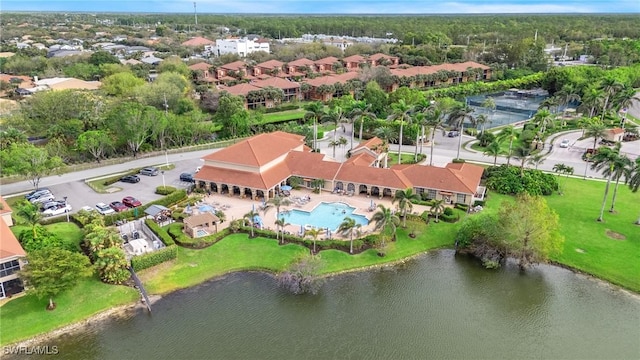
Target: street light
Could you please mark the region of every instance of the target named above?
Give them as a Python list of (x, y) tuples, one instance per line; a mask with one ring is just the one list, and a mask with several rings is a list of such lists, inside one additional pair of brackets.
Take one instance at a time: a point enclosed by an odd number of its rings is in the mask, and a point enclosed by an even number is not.
[(165, 180), (164, 173), (166, 172), (163, 170), (161, 171), (163, 184), (163, 189), (166, 189)]
[(165, 150), (165, 154), (166, 166), (170, 165), (169, 164), (168, 159), (168, 152), (166, 148)]
[(68, 204), (67, 203), (67, 196), (64, 196), (65, 206), (65, 211), (67, 219), (67, 222), (70, 222), (69, 214), (69, 210), (67, 208)]

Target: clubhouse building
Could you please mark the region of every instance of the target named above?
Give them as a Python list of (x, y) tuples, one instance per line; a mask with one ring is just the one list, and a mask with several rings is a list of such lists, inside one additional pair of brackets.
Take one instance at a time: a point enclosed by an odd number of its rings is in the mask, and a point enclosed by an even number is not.
[(213, 193), (267, 200), (276, 196), (293, 176), (300, 178), (302, 187), (310, 188), (319, 187), (325, 191), (338, 192), (348, 195), (364, 195), (378, 197), (394, 197), (396, 191), (411, 188), (428, 199), (443, 199), (447, 204), (462, 203), (471, 205), (474, 200), (483, 200), (485, 188), (479, 185), (484, 168), (476, 165), (463, 163), (451, 163), (444, 167), (427, 166), (418, 164), (406, 165), (395, 165), (388, 168), (386, 148), (380, 139), (374, 138), (363, 142), (351, 150), (351, 157), (344, 162), (339, 162), (324, 154), (313, 152), (305, 144), (303, 136), (278, 131), (270, 133), (263, 133), (241, 141), (233, 145), (203, 157), (204, 164), (199, 172), (194, 175), (196, 187), (204, 189)]

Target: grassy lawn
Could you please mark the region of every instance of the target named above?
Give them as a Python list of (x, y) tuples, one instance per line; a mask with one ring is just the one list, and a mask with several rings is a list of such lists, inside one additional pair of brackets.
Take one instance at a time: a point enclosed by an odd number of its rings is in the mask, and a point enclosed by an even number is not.
[[(402, 164), (413, 163), (415, 155), (412, 153), (403, 153), (405, 152), (401, 153), (401, 162)], [(395, 152), (389, 152), (387, 156), (388, 156), (388, 162), (389, 166), (394, 165), (398, 163), (398, 160), (397, 151)]]
[[(549, 205), (559, 214), (561, 231), (565, 238), (563, 254), (556, 255), (553, 260), (640, 293), (640, 226), (633, 224), (640, 213), (640, 193), (631, 193), (629, 189), (620, 185), (616, 202), (617, 212), (612, 214), (607, 211), (610, 206), (611, 188), (603, 223), (596, 222), (604, 193), (605, 182), (589, 181), (571, 178), (566, 182), (564, 195), (553, 195), (546, 198)], [(488, 204), (490, 208), (497, 208), (500, 201), (511, 197), (491, 193)], [(609, 230), (625, 236), (625, 240), (618, 240), (606, 235)]]
[(258, 124), (263, 124), (283, 122), (287, 121), (296, 120), (303, 118), (307, 110), (301, 109), (296, 110), (291, 110), (273, 113), (267, 113), (263, 115), (263, 120)]
[[(58, 234), (62, 239), (66, 243), (76, 248), (80, 251), (79, 245), (83, 238), (83, 233), (81, 229), (74, 223), (70, 222), (62, 222), (46, 225), (45, 228), (50, 232)], [(30, 226), (22, 225), (16, 225), (10, 228), (16, 237), (20, 234), (23, 230), (30, 229)]]
[(137, 300), (139, 296), (136, 290), (131, 287), (107, 285), (92, 277), (84, 279), (73, 289), (53, 298), (57, 305), (57, 309), (53, 311), (45, 311), (49, 299), (39, 299), (33, 295), (28, 295), (12, 300), (0, 307), (0, 317), (2, 321), (2, 330), (0, 336), (0, 343), (4, 345), (26, 339), (40, 334), (45, 333), (82, 320), (113, 307), (130, 303)]
[[(264, 270), (274, 272), (282, 271), (300, 255), (307, 254), (309, 250), (301, 246), (293, 244), (279, 246), (276, 240), (261, 238), (250, 239), (244, 234), (234, 234), (203, 250), (179, 249), (178, 258), (170, 266), (155, 274), (153, 268), (140, 273), (145, 282), (145, 288), (151, 293), (164, 293), (198, 284), (211, 278), (231, 272), (245, 270)], [(443, 223), (428, 225), (416, 224), (416, 239), (408, 238), (407, 232), (411, 228), (409, 222), (407, 229), (398, 229), (398, 242), (392, 243), (385, 257), (379, 257), (374, 249), (353, 256), (335, 249), (319, 252), (324, 264), (322, 272), (326, 274), (390, 262), (423, 252), (430, 249), (452, 245), (457, 226)]]

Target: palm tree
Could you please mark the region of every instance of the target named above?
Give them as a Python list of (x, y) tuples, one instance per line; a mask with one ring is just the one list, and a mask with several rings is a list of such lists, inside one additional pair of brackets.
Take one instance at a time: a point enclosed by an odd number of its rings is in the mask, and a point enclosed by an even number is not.
[(324, 115), (325, 111), (324, 106), (321, 102), (317, 101), (307, 104), (305, 107), (306, 112), (304, 116), (305, 119), (313, 120), (313, 142), (314, 152), (317, 148), (317, 124), (321, 117)]
[(353, 236), (355, 228), (361, 226), (360, 224), (357, 224), (355, 220), (349, 217), (345, 217), (343, 221), (340, 225), (338, 229), (338, 233), (339, 232), (346, 236), (349, 236), (350, 240), (350, 253), (353, 254)]
[(408, 188), (404, 190), (397, 190), (393, 199), (391, 200), (393, 205), (397, 200), (398, 204), (397, 206), (402, 215), (403, 223), (403, 227), (407, 228), (406, 227), (406, 218), (407, 212), (412, 210), (413, 208), (412, 200), (420, 200), (420, 196), (416, 193), (414, 193), (412, 188)]
[[(279, 234), (284, 231), (284, 228), (289, 225), (291, 224), (289, 222), (288, 224), (284, 218), (279, 218), (275, 221), (276, 229), (276, 240), (277, 238), (279, 244), (281, 243), (279, 238)], [(284, 233), (282, 237), (283, 243), (284, 241)]]
[(630, 158), (625, 155), (619, 154), (615, 160), (613, 164), (613, 177), (615, 180), (614, 192), (613, 193), (611, 207), (609, 212), (613, 214), (615, 205), (619, 183), (621, 178), (624, 177), (626, 182), (631, 175), (633, 164)]
[[(631, 171), (630, 177), (626, 180), (628, 180), (629, 188), (630, 188), (632, 192), (637, 192), (640, 187), (640, 157), (636, 158), (636, 159)], [(635, 223), (636, 225), (640, 225), (640, 216), (639, 216)]]
[(588, 117), (591, 118), (596, 115), (596, 109), (601, 106), (604, 102), (604, 94), (602, 90), (597, 87), (598, 86), (593, 85), (586, 88), (581, 99), (581, 105), (578, 107), (584, 110), (588, 110), (589, 114)]
[(281, 197), (277, 194), (275, 197), (268, 200), (267, 203), (272, 205), (276, 208), (277, 214), (277, 218), (280, 218), (280, 211), (281, 207), (286, 206), (288, 206), (292, 204), (291, 200), (285, 197)]
[(555, 94), (560, 98), (561, 104), (566, 106), (575, 101), (580, 101), (581, 97), (578, 93), (579, 91), (576, 86), (570, 83), (566, 83), (568, 84), (563, 85), (562, 89)]
[(433, 200), (433, 205), (431, 206), (430, 213), (434, 215), (435, 217), (435, 223), (439, 222), (439, 215), (440, 215), (445, 212), (444, 211), (445, 207), (444, 203), (445, 203), (444, 199), (441, 199), (437, 200)]
[(494, 157), (494, 161), (493, 166), (496, 166), (497, 162), (497, 158), (501, 153), (501, 148), (500, 144), (496, 141), (494, 140), (493, 142), (488, 145), (483, 153), (484, 155), (488, 156), (492, 156)]
[(603, 138), (606, 134), (606, 127), (601, 120), (597, 119), (595, 121), (591, 121), (587, 127), (585, 134), (586, 137), (594, 137), (594, 144), (593, 149), (595, 150), (597, 146), (597, 142), (599, 138)]
[(428, 118), (426, 114), (422, 112), (416, 112), (413, 119), (418, 126), (422, 129), (422, 139), (421, 136), (421, 131), (416, 131), (416, 137), (414, 157), (414, 162), (417, 162), (418, 158), (418, 151), (420, 146), (420, 153), (422, 153), (422, 145), (424, 141), (424, 130), (427, 123)]
[(545, 155), (540, 153), (537, 154), (532, 156), (531, 156), (527, 162), (527, 164), (536, 166), (535, 167), (535, 170), (538, 170), (538, 166), (541, 164), (543, 164), (545, 159)]
[(245, 214), (244, 214), (243, 218), (247, 220), (248, 220), (249, 223), (251, 228), (251, 238), (255, 237), (254, 236), (254, 233), (255, 217), (259, 216), (259, 213), (252, 209), (252, 210)]
[(339, 145), (337, 138), (337, 131), (338, 125), (346, 119), (344, 115), (344, 110), (340, 106), (336, 106), (327, 113), (322, 116), (321, 119), (322, 122), (329, 122), (336, 126), (333, 132), (333, 143), (338, 145), (333, 146), (333, 156), (335, 159), (335, 147)]
[(614, 78), (605, 78), (602, 82), (600, 87), (604, 94), (605, 94), (605, 98), (602, 112), (601, 117), (601, 121), (604, 121), (604, 117), (608, 108), (609, 103), (617, 93), (619, 91), (622, 89), (623, 85)]
[(513, 141), (517, 139), (518, 137), (518, 133), (515, 128), (511, 125), (509, 125), (501, 130), (501, 132), (499, 133), (497, 138), (502, 141), (503, 140), (508, 140), (509, 142), (509, 148), (507, 160), (507, 165), (510, 165), (510, 161), (512, 154)]
[[(359, 131), (359, 140), (362, 141), (363, 126), (365, 119), (370, 118), (375, 120), (376, 116), (371, 110), (371, 104), (367, 104), (366, 101), (356, 101), (348, 115), (352, 120), (354, 124), (358, 121), (360, 122)], [(351, 145), (353, 149), (353, 142)], [(353, 141), (353, 134), (352, 139)]]
[[(564, 174), (566, 176), (565, 178), (565, 182), (569, 175), (572, 175), (574, 172), (574, 168), (561, 163), (557, 163), (553, 166), (552, 170), (557, 173), (559, 174), (558, 176), (560, 177), (560, 174)], [(562, 187), (559, 182), (559, 184), (558, 192), (561, 196), (563, 192)]]
[(526, 162), (530, 156), (532, 151), (530, 147), (526, 145), (523, 144), (523, 145), (516, 148), (514, 152), (514, 158), (521, 161), (520, 170), (520, 177), (524, 176), (524, 166)]
[(613, 149), (606, 147), (601, 147), (592, 157), (593, 162), (591, 168), (598, 171), (604, 170), (603, 173), (607, 178), (607, 182), (605, 187), (605, 191), (600, 213), (597, 221), (602, 222), (610, 185), (613, 175), (614, 175), (615, 163), (619, 155), (620, 143), (617, 143)]
[(485, 129), (485, 124), (489, 123), (490, 121), (486, 114), (481, 114), (476, 117), (476, 124), (481, 126), (480, 133), (484, 133)]
[[(488, 96), (487, 96), (483, 102), (482, 101), (481, 106), (489, 111), (491, 111), (491, 116), (488, 120), (488, 122), (492, 122), (493, 118), (493, 114), (494, 114), (497, 107), (495, 101), (492, 97)], [(484, 123), (483, 126), (482, 130), (484, 133)]]
[(304, 237), (309, 236), (313, 239), (313, 253), (315, 256), (316, 252), (316, 242), (318, 238), (318, 237), (323, 231), (322, 229), (318, 228), (312, 228), (304, 231)]
[(333, 150), (333, 156), (334, 160), (336, 156), (336, 146), (337, 148), (340, 144), (341, 143), (337, 140), (331, 140), (328, 144)]
[(19, 219), (19, 223), (31, 226), (32, 233), (34, 241), (38, 238), (37, 230), (40, 222), (42, 218), (42, 213), (39, 211), (38, 206), (31, 203), (23, 199), (18, 206), (18, 210), (16, 214)]
[(408, 106), (402, 98), (396, 103), (392, 105), (393, 112), (388, 118), (387, 120), (392, 121), (400, 121), (399, 139), (398, 158), (398, 164), (402, 163), (401, 162), (401, 157), (403, 138), (403, 129), (405, 121), (411, 122), (411, 118), (410, 114), (412, 109), (409, 105)]
[(341, 136), (338, 140), (338, 145), (343, 147), (343, 157), (345, 157), (345, 148), (348, 143), (349, 143), (347, 139), (345, 137)]
[(391, 209), (384, 206), (383, 204), (378, 205), (379, 210), (373, 215), (371, 219), (375, 224), (375, 229), (378, 230), (382, 229), (384, 232), (387, 228), (391, 229), (393, 236), (394, 242), (396, 238), (397, 225), (401, 222), (397, 215), (394, 214)]
[(534, 116), (533, 121), (539, 128), (540, 139), (542, 139), (546, 130), (547, 126), (553, 124), (554, 116), (549, 110), (545, 109), (540, 109), (542, 110), (538, 110)]
[[(433, 159), (434, 141), (436, 130), (441, 127), (444, 122), (444, 112), (443, 108), (439, 102), (435, 102), (432, 107), (430, 107), (426, 110), (427, 114), (427, 119), (426, 123), (431, 129), (430, 152), (430, 166), (433, 165)], [(423, 132), (424, 135), (424, 129)]]
[(397, 140), (397, 135), (395, 131), (396, 130), (389, 126), (383, 126), (378, 128), (374, 131), (374, 132), (376, 136), (382, 140), (387, 144), (388, 144), (396, 140)]
[(453, 124), (460, 132), (459, 137), (457, 155), (456, 159), (460, 157), (460, 153), (462, 136), (464, 132), (464, 122), (467, 118), (471, 123), (475, 123), (475, 119), (473, 115), (474, 109), (467, 105), (462, 105), (464, 106), (459, 106), (453, 110), (448, 119), (449, 124)]

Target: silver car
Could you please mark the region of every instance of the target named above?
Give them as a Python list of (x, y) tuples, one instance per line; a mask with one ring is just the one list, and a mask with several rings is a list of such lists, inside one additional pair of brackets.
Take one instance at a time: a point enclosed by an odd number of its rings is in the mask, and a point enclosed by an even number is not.
[(153, 167), (145, 167), (147, 168), (143, 168), (138, 172), (142, 175), (151, 176), (156, 176), (159, 174), (159, 170), (157, 168)]
[(568, 148), (570, 144), (570, 140), (568, 139), (563, 139), (559, 145), (559, 147), (564, 148)]

